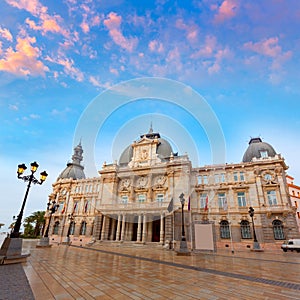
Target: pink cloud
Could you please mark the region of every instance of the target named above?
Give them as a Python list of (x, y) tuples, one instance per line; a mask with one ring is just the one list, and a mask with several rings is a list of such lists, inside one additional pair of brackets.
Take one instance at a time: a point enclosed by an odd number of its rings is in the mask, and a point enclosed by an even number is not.
[(3, 30), (0, 26), (0, 36), (11, 42), (13, 41), (13, 39), (12, 35), (9, 30), (5, 28)]
[(40, 55), (40, 51), (38, 47), (33, 47), (32, 44), (36, 43), (36, 39), (33, 37), (27, 37), (23, 38), (17, 38), (16, 52), (11, 47), (7, 49), (4, 54), (4, 58), (0, 60), (0, 70), (12, 73), (19, 76), (25, 76), (29, 75), (36, 76), (40, 75), (44, 76), (45, 72), (49, 71), (48, 67), (43, 64), (43, 62), (38, 59)]
[(186, 37), (188, 41), (192, 43), (197, 41), (198, 35), (198, 31), (199, 31), (198, 27), (194, 24), (190, 25), (185, 24), (183, 20), (182, 19), (178, 19), (176, 22), (176, 27), (179, 29), (186, 31)]
[(278, 56), (281, 52), (282, 50), (280, 46), (278, 44), (278, 38), (276, 37), (271, 37), (273, 38), (266, 39), (262, 41), (255, 43), (251, 42), (253, 41), (244, 44), (244, 48), (248, 50), (250, 50), (257, 53), (262, 54), (266, 56), (274, 57)]
[(33, 21), (28, 18), (27, 17), (26, 22), (32, 30), (41, 30), (44, 34), (48, 32), (57, 33), (67, 36), (69, 33), (58, 24), (62, 21), (62, 18), (58, 15), (51, 16), (47, 13), (48, 9), (47, 7), (42, 5), (38, 0), (6, 0), (7, 3), (19, 9), (23, 9), (31, 13), (31, 14), (39, 19), (38, 25)]
[(204, 45), (197, 51), (191, 55), (191, 58), (196, 59), (202, 57), (209, 57), (213, 56), (214, 52), (216, 51), (217, 45), (217, 41), (216, 37), (212, 36), (206, 36)]
[[(35, 16), (39, 15), (41, 11), (45, 11), (45, 7), (44, 7), (40, 4), (38, 0), (6, 0), (6, 2), (10, 5), (15, 7), (19, 9), (23, 9), (26, 10)], [(47, 8), (46, 9), (47, 11)]]
[(163, 44), (162, 43), (157, 41), (158, 40), (151, 40), (148, 45), (149, 50), (152, 52), (162, 53), (164, 50)]
[(72, 78), (78, 81), (78, 82), (82, 82), (84, 79), (84, 75), (79, 69), (74, 66), (74, 61), (71, 59), (63, 57), (65, 58), (61, 58), (61, 57), (55, 59), (48, 56), (45, 59), (50, 62), (55, 63), (62, 66), (64, 69), (65, 74), (69, 75)]
[(239, 5), (239, 0), (224, 0), (221, 5), (217, 8), (216, 7), (212, 7), (212, 9), (217, 9), (217, 13), (215, 16), (215, 21), (218, 22), (224, 22), (224, 21), (232, 18), (236, 15)]
[(109, 31), (109, 34), (114, 42), (121, 47), (126, 50), (130, 52), (132, 52), (135, 48), (137, 46), (138, 40), (137, 38), (126, 38), (123, 34), (120, 28), (122, 21), (122, 17), (113, 12), (111, 12), (108, 16), (108, 18), (104, 20), (104, 24)]

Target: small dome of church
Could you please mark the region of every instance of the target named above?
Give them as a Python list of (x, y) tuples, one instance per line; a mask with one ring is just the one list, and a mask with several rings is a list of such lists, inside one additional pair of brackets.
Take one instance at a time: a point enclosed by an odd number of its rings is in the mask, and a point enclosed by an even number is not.
[(62, 179), (85, 179), (84, 168), (81, 164), (81, 162), (83, 159), (83, 150), (80, 142), (74, 149), (74, 153), (72, 157), (72, 162), (67, 163), (67, 166), (61, 173), (58, 177), (57, 180)]
[[(159, 158), (163, 160), (164, 160), (168, 159), (173, 151), (171, 146), (169, 142), (165, 139), (161, 138), (159, 133), (154, 133), (151, 125), (149, 132), (146, 134), (140, 136), (140, 138), (147, 137), (145, 138), (152, 139), (157, 139), (158, 143), (156, 153)], [(122, 153), (119, 160), (119, 164), (122, 165), (128, 164), (131, 160), (133, 156), (133, 149), (132, 145), (128, 145)]]
[(276, 155), (276, 151), (274, 149), (271, 145), (267, 143), (262, 141), (261, 138), (251, 138), (249, 145), (243, 156), (243, 162), (251, 162), (254, 157), (257, 158), (273, 157)]

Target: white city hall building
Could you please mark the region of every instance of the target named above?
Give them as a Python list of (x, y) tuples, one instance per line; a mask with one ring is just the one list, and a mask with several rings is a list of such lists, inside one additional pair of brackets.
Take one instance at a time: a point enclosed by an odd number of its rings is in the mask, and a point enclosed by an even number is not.
[[(255, 233), (261, 249), (279, 248), (284, 239), (300, 237), (295, 215), (295, 208), (291, 205), (286, 178), (287, 166), (282, 156), (276, 153), (273, 147), (259, 138), (252, 138), (244, 154), (242, 162), (221, 165), (193, 166), (187, 155), (179, 155), (173, 152), (170, 143), (150, 128), (149, 132), (141, 136), (124, 150), (118, 162), (111, 164), (104, 163), (97, 178), (85, 178), (83, 163), (83, 151), (81, 143), (74, 149), (72, 160), (62, 172), (53, 186), (53, 191), (49, 197), (49, 201), (59, 203), (59, 209), (52, 215), (49, 234), (51, 242), (60, 243), (67, 241), (82, 245), (93, 242), (128, 243), (139, 243), (178, 248), (182, 237), (182, 205), (179, 197), (183, 192), (185, 201), (183, 213), (184, 217), (184, 230), (189, 249), (195, 250), (240, 249), (252, 248)], [(254, 209), (253, 224), (249, 211), (249, 206)], [(49, 222), (49, 214), (46, 214), (46, 222)]]

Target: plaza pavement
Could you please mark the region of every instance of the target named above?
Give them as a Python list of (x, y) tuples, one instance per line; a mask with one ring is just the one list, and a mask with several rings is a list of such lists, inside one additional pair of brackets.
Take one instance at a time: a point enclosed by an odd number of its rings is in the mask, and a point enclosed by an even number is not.
[[(177, 256), (175, 252), (157, 247), (146, 248), (144, 246), (108, 243), (102, 243), (96, 244), (91, 247), (84, 247), (60, 245), (55, 245), (51, 248), (35, 248), (35, 244), (24, 241), (24, 251), (30, 251), (31, 255), (23, 266), (35, 299), (136, 299), (208, 299), (212, 300), (223, 299), (300, 299), (300, 254), (295, 252), (284, 253), (279, 251), (261, 253), (246, 251), (232, 253), (228, 250), (220, 251), (216, 254), (206, 254), (202, 253), (190, 256)], [(2, 298), (0, 289), (0, 299), (32, 299), (30, 294), (24, 294), (24, 298)]]

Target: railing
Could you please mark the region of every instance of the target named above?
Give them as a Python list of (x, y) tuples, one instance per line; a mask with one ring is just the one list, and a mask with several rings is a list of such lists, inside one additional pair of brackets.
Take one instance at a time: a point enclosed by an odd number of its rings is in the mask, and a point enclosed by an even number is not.
[(144, 209), (167, 209), (169, 204), (169, 201), (165, 202), (167, 201), (160, 202), (156, 201), (157, 202), (139, 202), (131, 203), (133, 202), (125, 203), (105, 204), (100, 205), (99, 207), (100, 211), (101, 209), (108, 210), (125, 210)]

